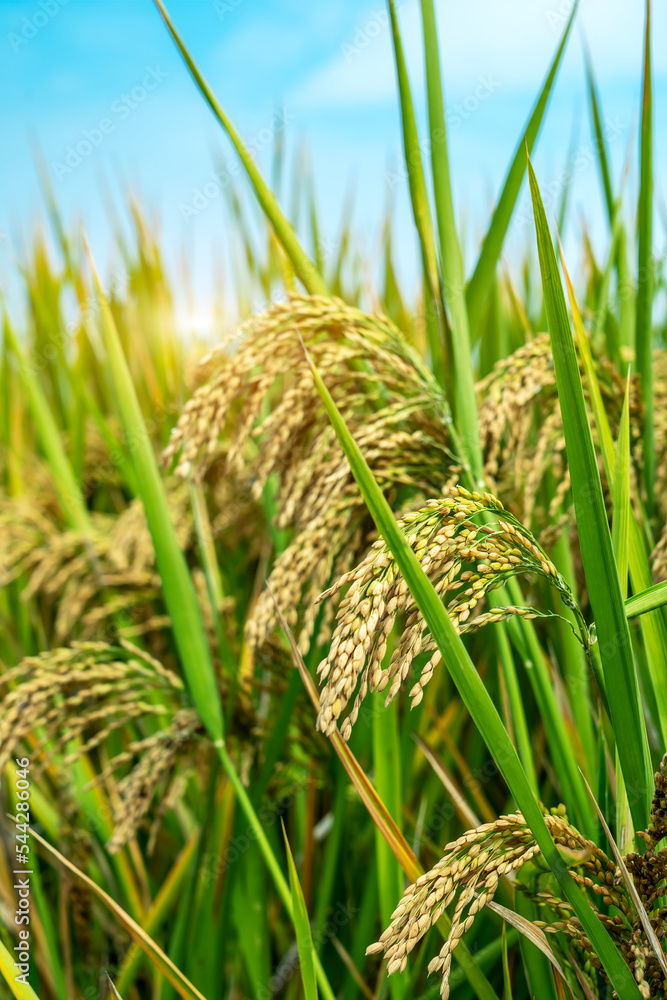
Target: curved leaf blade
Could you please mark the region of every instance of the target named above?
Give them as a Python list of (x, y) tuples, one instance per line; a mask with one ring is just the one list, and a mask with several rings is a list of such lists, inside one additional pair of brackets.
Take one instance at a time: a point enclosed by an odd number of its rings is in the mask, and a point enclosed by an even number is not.
[(231, 121), (222, 108), (177, 31), (162, 0), (153, 0), (193, 79), (204, 98), (231, 141), (247, 173), (261, 207), (293, 265), (296, 273), (309, 293), (315, 295), (329, 295), (328, 289), (323, 279), (300, 245), (293, 228), (281, 211), (277, 201), (261, 174)]
[(575, 2), (547, 76), (521, 138), (518, 144), (488, 230), (485, 236), (475, 268), (467, 286), (466, 297), (470, 329), (474, 332), (478, 327), (505, 237), (519, 193), (525, 170), (524, 143), (531, 152), (538, 135), (549, 99), (576, 13), (578, 7)]
[(577, 525), (586, 579), (597, 628), (610, 711), (636, 829), (645, 829), (648, 823), (649, 807), (653, 784), (648, 742), (630, 636), (605, 508), (599, 473), (570, 323), (554, 250), (536, 177), (528, 156), (528, 168), (545, 302), (574, 500)]
[(317, 1000), (318, 996), (314, 960), (314, 950), (309, 918), (304, 898), (283, 820), (281, 819), (282, 827), (286, 850), (290, 885), (294, 915), (294, 923), (296, 934), (301, 976), (305, 1000)]

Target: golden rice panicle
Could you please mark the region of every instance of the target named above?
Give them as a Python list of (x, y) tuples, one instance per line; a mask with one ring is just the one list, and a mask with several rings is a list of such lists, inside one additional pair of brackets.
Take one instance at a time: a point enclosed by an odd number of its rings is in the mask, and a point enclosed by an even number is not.
[[(153, 545), (141, 503), (137, 499), (118, 515), (91, 513), (92, 532), (85, 536), (76, 531), (63, 529), (58, 517), (43, 507), (39, 497), (8, 498), (0, 495), (0, 565), (5, 583), (24, 574), (29, 578), (23, 594), (25, 600), (40, 600), (54, 610), (52, 644), (61, 645), (74, 636), (82, 641), (131, 633), (122, 631), (121, 618), (125, 618), (134, 634), (165, 625), (165, 619), (152, 619), (152, 608), (160, 593), (160, 578), (156, 571)], [(192, 513), (186, 484), (171, 477), (165, 481), (171, 515), (182, 549), (187, 550), (194, 541)]]
[[(160, 816), (174, 799), (170, 794), (173, 783), (170, 779), (176, 764), (183, 764), (183, 758), (193, 749), (195, 736), (202, 730), (198, 714), (192, 709), (186, 709), (177, 713), (169, 726), (143, 742), (135, 751), (141, 750), (138, 762), (127, 776), (118, 785), (120, 804), (114, 815), (114, 833), (106, 845), (110, 853), (116, 853), (133, 838), (151, 806), (155, 794), (161, 783), (166, 783), (160, 806)], [(182, 794), (184, 787), (180, 782), (177, 789)], [(152, 838), (156, 835), (153, 829)]]
[(166, 784), (165, 795), (169, 794), (170, 776), (192, 752), (202, 731), (202, 725), (195, 710), (179, 708), (184, 688), (181, 679), (147, 653), (125, 641), (118, 647), (93, 642), (73, 644), (70, 648), (55, 649), (26, 659), (0, 677), (0, 686), (12, 685), (0, 702), (0, 768), (17, 752), (24, 739), (41, 729), (42, 735), (31, 751), (31, 756), (38, 764), (38, 774), (60, 753), (66, 767), (102, 745), (111, 735), (134, 721), (139, 723), (151, 715), (163, 721), (166, 715), (172, 717), (164, 728), (141, 740), (132, 741), (103, 768), (91, 784), (100, 784), (122, 766), (136, 761), (128, 774), (118, 783), (118, 799), (114, 809), (114, 832), (108, 846), (113, 854), (133, 837), (151, 805), (157, 787)]
[[(448, 998), (452, 954), (463, 934), (472, 927), (476, 914), (493, 899), (501, 878), (507, 879), (538, 905), (542, 919), (533, 921), (537, 928), (569, 939), (569, 948), (563, 949), (557, 936), (550, 943), (567, 963), (572, 949), (594, 992), (600, 988), (596, 976), (606, 978), (600, 962), (569, 903), (550, 890), (548, 877), (535, 878), (536, 874), (547, 875), (548, 869), (520, 811), (473, 829), (445, 847), (445, 855), (434, 868), (408, 887), (392, 916), (392, 921), (379, 940), (367, 949), (367, 954), (384, 953), (389, 974), (405, 969), (408, 955), (450, 904), (454, 903), (451, 929), (439, 954), (431, 960), (427, 970), (441, 974), (441, 996)], [(657, 960), (651, 950), (615, 862), (569, 823), (564, 806), (559, 806), (544, 815), (545, 822), (574, 881), (589, 895), (592, 905), (603, 904), (597, 913), (640, 983), (650, 983), (651, 990), (644, 996), (658, 996), (665, 983)], [(636, 884), (645, 901), (656, 900), (663, 885), (665, 863), (655, 864), (655, 858), (644, 866), (645, 885), (635, 873)], [(664, 914), (653, 911), (653, 922), (659, 937), (664, 935)], [(664, 812), (666, 799), (664, 780), (658, 797)], [(629, 865), (641, 865), (641, 855), (628, 855)], [(529, 865), (529, 877), (523, 885), (519, 880), (525, 865)], [(623, 916), (607, 914), (609, 906), (618, 909)]]
[[(408, 887), (392, 916), (392, 922), (377, 942), (367, 949), (367, 954), (384, 953), (388, 974), (404, 970), (410, 953), (432, 925), (436, 923), (450, 904), (455, 903), (450, 931), (441, 950), (428, 966), (429, 973), (438, 973), (442, 976), (441, 995), (446, 1000), (449, 996), (449, 978), (453, 953), (462, 937), (471, 927), (478, 912), (493, 899), (501, 877), (508, 877), (540, 853), (521, 812), (499, 818), (468, 832), (446, 846), (443, 858), (429, 871)], [(552, 831), (560, 830), (568, 824), (561, 816), (546, 816), (546, 820)]]
[[(73, 644), (70, 648), (54, 649), (23, 660), (0, 677), (0, 690), (5, 690), (0, 703), (0, 768), (15, 753), (23, 739), (40, 728), (44, 733), (30, 755), (38, 759), (43, 756), (44, 767), (55, 754), (62, 752), (73, 739), (81, 739), (77, 749), (70, 753), (66, 762), (70, 763), (83, 753), (100, 745), (112, 732), (125, 726), (130, 720), (152, 715), (164, 715), (166, 704), (177, 702), (183, 689), (182, 680), (146, 653), (126, 643), (119, 647), (90, 642)], [(162, 695), (162, 704), (149, 701), (150, 693), (156, 691)]]
[[(395, 504), (398, 495), (434, 494), (444, 482), (454, 482), (460, 470), (451, 446), (449, 408), (431, 372), (393, 324), (382, 316), (371, 317), (335, 299), (293, 296), (241, 327), (234, 352), (221, 347), (203, 362), (213, 374), (187, 403), (163, 457), (167, 464), (177, 457), (176, 474), (206, 481), (213, 495), (213, 524), (218, 522), (219, 478), (237, 476), (243, 494), (258, 501), (270, 476), (277, 481), (275, 526), (291, 532), (291, 542), (272, 568), (269, 585), (285, 609), (303, 650), (308, 647), (318, 612), (312, 603), (333, 577), (350, 568), (360, 556), (374, 527), (326, 415), (304, 357), (302, 340), (318, 368), (389, 502)], [(260, 595), (247, 620), (246, 637), (251, 650), (262, 645), (276, 623), (275, 608), (268, 591)]]
[[(390, 388), (406, 390), (407, 398), (427, 388), (438, 393), (437, 383), (417, 353), (408, 346), (401, 334), (386, 317), (371, 317), (337, 299), (293, 295), (242, 325), (235, 339), (236, 349), (224, 343), (201, 360), (214, 373), (186, 404), (162, 457), (167, 464), (178, 454), (176, 474), (201, 479), (221, 446), (221, 436), (233, 413), (230, 444), (226, 457), (228, 467), (240, 473), (247, 472), (246, 446), (260, 436), (260, 454), (252, 470), (261, 476), (254, 490), (259, 495), (269, 473), (278, 464), (291, 465), (283, 450), (294, 447), (294, 438), (301, 439), (318, 423), (321, 406), (305, 362), (301, 338), (319, 369), (337, 375), (336, 390), (355, 388), (350, 408), (363, 406), (365, 394), (376, 392), (385, 381)], [(375, 362), (374, 370), (359, 370), (360, 365), (371, 360)], [(270, 394), (280, 379), (281, 392), (273, 398)], [(267, 398), (272, 402), (269, 413), (262, 416)]]
[[(545, 532), (543, 539), (552, 543), (571, 517), (573, 507), (560, 409), (557, 392), (549, 334), (540, 334), (499, 363), (478, 385), (480, 430), (484, 456), (485, 480), (527, 526)], [(617, 436), (625, 388), (621, 377), (611, 364), (591, 345), (593, 360), (605, 410), (613, 436)], [(631, 440), (641, 439), (642, 410), (637, 378), (630, 381)], [(542, 510), (538, 499), (546, 475), (555, 481), (552, 499), (546, 511)], [(634, 467), (631, 471), (631, 495), (635, 503), (638, 495), (637, 478)], [(583, 385), (588, 399), (587, 380), (582, 368)], [(593, 435), (597, 442), (597, 427), (592, 420)], [(658, 453), (665, 455), (665, 441)], [(604, 468), (600, 457), (600, 469), (604, 479)]]
[[(352, 710), (341, 726), (342, 739), (348, 740), (367, 692), (388, 689), (386, 704), (394, 698), (407, 677), (415, 657), (424, 651), (432, 654), (410, 692), (413, 707), (422, 700), (423, 691), (440, 660), (440, 654), (388, 547), (379, 539), (358, 566), (338, 579), (335, 584), (319, 596), (318, 602), (339, 594), (346, 587), (350, 588), (341, 600), (328, 654), (319, 664), (318, 675), (323, 684), (317, 728), (331, 735), (352, 695), (357, 691)], [(536, 617), (539, 613), (532, 608), (509, 606), (496, 608), (471, 618), (486, 594), (514, 575), (529, 573), (543, 575), (556, 588), (569, 608), (578, 610), (566, 583), (530, 533), (490, 493), (472, 493), (459, 485), (443, 489), (444, 497), (430, 500), (420, 509), (404, 515), (397, 521), (420, 563), (443, 602), (457, 631), (461, 634), (514, 615)], [(383, 666), (389, 636), (399, 615), (403, 617), (403, 629), (388, 666)]]

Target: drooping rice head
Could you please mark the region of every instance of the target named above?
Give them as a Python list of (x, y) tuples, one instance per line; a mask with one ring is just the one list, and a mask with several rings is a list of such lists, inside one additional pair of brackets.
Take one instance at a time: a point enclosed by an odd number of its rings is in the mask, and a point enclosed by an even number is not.
[[(392, 917), (392, 922), (366, 954), (384, 954), (389, 974), (404, 970), (410, 953), (450, 904), (454, 903), (451, 927), (443, 947), (427, 968), (442, 975), (441, 996), (448, 998), (452, 953), (482, 908), (492, 901), (502, 878), (508, 879), (540, 907), (540, 919), (534, 925), (551, 935), (549, 943), (575, 981), (573, 958), (594, 996), (609, 983), (604, 970), (569, 903), (561, 896), (558, 884), (546, 864), (520, 811), (474, 829), (446, 845), (443, 859), (406, 889)], [(643, 997), (662, 997), (667, 982), (615, 861), (570, 825), (563, 806), (545, 815), (545, 822), (574, 881), (582, 888), (635, 977)], [(655, 849), (667, 833), (667, 756), (655, 777), (655, 791), (648, 830), (638, 834), (646, 843), (645, 853), (628, 853), (624, 860), (660, 942), (665, 934), (664, 880), (667, 875), (667, 849)]]
[[(47, 635), (56, 646), (73, 637), (80, 639), (126, 637), (163, 629), (170, 623), (162, 608), (160, 579), (155, 566), (154, 550), (141, 504), (135, 500), (119, 515), (92, 513), (93, 533), (88, 537), (66, 527), (46, 496), (28, 494), (15, 498), (0, 497), (0, 564), (5, 584), (26, 574), (27, 582), (21, 594), (25, 601), (37, 600)], [(181, 545), (185, 551), (194, 544), (192, 517), (187, 489), (183, 483), (173, 480), (167, 486), (171, 513)]]
[[(215, 754), (196, 711), (191, 707), (180, 676), (143, 650), (122, 639), (119, 645), (96, 642), (77, 643), (26, 658), (0, 676), (0, 767), (28, 746), (37, 779), (47, 781), (44, 774), (58, 774), (58, 796), (75, 840), (77, 809), (70, 784), (72, 765), (86, 753), (95, 763), (95, 786), (114, 782), (113, 833), (106, 846), (113, 854), (135, 837), (142, 826), (149, 826), (148, 852), (156, 841), (163, 816), (185, 795), (191, 778), (201, 787)], [(259, 657), (258, 674), (251, 689), (237, 698), (229, 723), (227, 743), (242, 775), (263, 764), (267, 736), (275, 724), (275, 708), (284, 694), (287, 674), (284, 651), (272, 650), (270, 657)], [(269, 791), (280, 797), (304, 775), (310, 780), (323, 781), (325, 752), (313, 732), (309, 705), (305, 696), (295, 705), (290, 722), (288, 748), (271, 776)], [(226, 700), (231, 694), (228, 678), (220, 677), (221, 697)], [(117, 734), (123, 734), (122, 750), (118, 750)]]
[[(480, 430), (484, 454), (484, 470), (487, 485), (523, 523), (537, 534), (544, 534), (543, 541), (549, 546), (572, 518), (573, 505), (550, 341), (548, 334), (539, 334), (531, 341), (497, 364), (489, 375), (478, 384)], [(595, 367), (603, 402), (614, 440), (617, 436), (625, 388), (622, 379), (605, 358), (592, 349)], [(641, 453), (642, 413), (637, 381), (635, 377), (630, 383), (631, 452), (635, 457)], [(631, 467), (631, 488), (635, 501), (638, 494), (638, 466)], [(592, 429), (598, 455), (600, 451), (596, 426), (589, 403)], [(585, 394), (588, 402), (587, 379), (582, 365), (581, 371)], [(603, 485), (608, 489), (601, 456), (600, 471)], [(542, 501), (543, 493), (551, 498), (546, 506)]]
[[(203, 361), (214, 373), (187, 403), (163, 458), (167, 464), (177, 456), (175, 475), (204, 481), (214, 492), (222, 476), (234, 475), (247, 484), (247, 495), (257, 502), (277, 481), (275, 526), (290, 532), (288, 545), (275, 561), (270, 576), (271, 587), (293, 627), (298, 625), (300, 648), (308, 648), (316, 620), (315, 599), (333, 577), (353, 565), (366, 545), (373, 526), (323, 407), (305, 361), (303, 344), (311, 355), (389, 501), (398, 509), (417, 495), (438, 495), (443, 485), (458, 478), (459, 467), (450, 436), (450, 416), (442, 392), (423, 362), (388, 319), (369, 316), (334, 299), (294, 296), (241, 326), (235, 345), (222, 347)], [(263, 592), (252, 609), (245, 632), (252, 649), (261, 646), (276, 622), (272, 596)]]
[[(514, 576), (528, 574), (544, 577), (559, 593), (565, 605), (576, 614), (582, 646), (588, 643), (586, 626), (566, 582), (533, 537), (490, 493), (478, 494), (457, 486), (446, 489), (442, 498), (429, 500), (422, 508), (403, 515), (398, 522), (421, 565), (445, 605), (455, 628), (461, 634), (516, 615), (528, 619), (551, 616), (532, 607), (501, 606), (480, 613), (480, 605), (488, 594)], [(407, 678), (414, 660), (420, 653), (432, 653), (410, 691), (413, 707), (421, 701), (425, 687), (442, 657), (388, 547), (379, 539), (356, 568), (339, 578), (317, 601), (324, 601), (347, 589), (337, 612), (338, 624), (334, 630), (328, 652), (317, 669), (320, 680), (324, 682), (317, 727), (330, 735), (355, 691), (354, 706), (340, 728), (343, 739), (348, 740), (368, 691), (388, 689), (386, 704), (394, 698)], [(401, 623), (401, 632), (388, 665), (383, 665), (388, 639), (398, 619)]]

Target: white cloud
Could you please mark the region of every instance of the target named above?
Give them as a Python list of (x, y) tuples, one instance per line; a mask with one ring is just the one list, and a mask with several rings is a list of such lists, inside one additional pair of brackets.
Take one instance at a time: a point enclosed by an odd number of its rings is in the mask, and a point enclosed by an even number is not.
[[(470, 93), (481, 76), (492, 75), (499, 80), (504, 89), (536, 92), (556, 49), (572, 0), (513, 0), (503, 3), (493, 0), (441, 0), (437, 5), (438, 30), (447, 92), (454, 100)], [(291, 101), (307, 106), (369, 105), (396, 101), (396, 85), (387, 8), (379, 1), (375, 7), (367, 8), (354, 31), (339, 44), (339, 55), (315, 71), (290, 96)], [(586, 36), (599, 80), (640, 80), (644, 7), (642, 0), (582, 0), (575, 24)], [(404, 0), (399, 9), (402, 38), (416, 99), (423, 96), (422, 45), (420, 16), (417, 0)], [(667, 29), (667, 10), (662, 5), (654, 13), (653, 71), (663, 74), (667, 69), (667, 50), (656, 42)], [(562, 78), (581, 80), (581, 45), (575, 29), (562, 68)]]

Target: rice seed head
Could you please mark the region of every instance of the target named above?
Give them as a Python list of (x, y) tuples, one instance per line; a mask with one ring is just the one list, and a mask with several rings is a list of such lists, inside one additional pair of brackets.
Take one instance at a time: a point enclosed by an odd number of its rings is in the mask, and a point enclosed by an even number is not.
[[(333, 732), (354, 692), (358, 691), (348, 717), (341, 724), (341, 735), (347, 740), (359, 715), (362, 702), (369, 691), (387, 691), (386, 704), (392, 700), (406, 680), (414, 659), (422, 652), (432, 653), (410, 693), (413, 707), (421, 701), (424, 689), (442, 658), (387, 546), (379, 539), (358, 566), (342, 576), (318, 598), (318, 604), (348, 588), (339, 606), (328, 655), (318, 665), (318, 675), (323, 684), (317, 728), (328, 734)], [(442, 497), (430, 500), (421, 508), (405, 514), (397, 521), (420, 563), (446, 607), (456, 630), (462, 634), (515, 615), (533, 619), (541, 613), (530, 607), (509, 606), (493, 608), (482, 614), (475, 614), (485, 595), (514, 575), (530, 573), (543, 576), (557, 589), (568, 607), (578, 611), (568, 586), (536, 540), (503, 506), (491, 493), (472, 493), (460, 485), (444, 488)], [(388, 665), (384, 664), (388, 637), (399, 615), (404, 619), (404, 628)]]
[(129, 719), (152, 714), (164, 714), (166, 707), (148, 702), (150, 692), (159, 692), (171, 703), (180, 699), (183, 688), (181, 679), (145, 652), (125, 642), (117, 648), (103, 643), (87, 642), (48, 651), (26, 659), (0, 676), (0, 690), (3, 694), (0, 704), (0, 767), (4, 766), (24, 738), (39, 728), (45, 731), (32, 754), (36, 757), (44, 754), (42, 768), (75, 737), (82, 736), (88, 729), (95, 732), (67, 757), (70, 763), (82, 753), (100, 744), (110, 732), (125, 725)]
[[(141, 503), (137, 499), (117, 516), (92, 514), (93, 532), (85, 537), (75, 531), (64, 530), (58, 513), (50, 510), (39, 496), (29, 494), (18, 499), (0, 495), (0, 567), (5, 583), (27, 574), (29, 582), (23, 592), (24, 600), (40, 599), (54, 609), (53, 645), (62, 645), (75, 634), (82, 640), (99, 638), (101, 634), (115, 638), (125, 634), (119, 624), (122, 619), (127, 620), (128, 636), (164, 628), (170, 621), (153, 615), (153, 608), (160, 595), (161, 585), (155, 566), (154, 549)], [(171, 516), (182, 548), (187, 551), (194, 543), (193, 523), (187, 485), (171, 477), (165, 482)]]
[[(169, 789), (172, 783), (171, 779), (175, 766), (193, 748), (196, 735), (201, 732), (201, 724), (195, 709), (186, 709), (177, 713), (170, 725), (144, 743), (139, 761), (126, 778), (119, 783), (118, 790), (121, 802), (114, 818), (115, 829), (107, 847), (110, 853), (116, 853), (134, 836), (150, 807), (156, 790), (163, 780), (167, 782), (167, 790), (163, 795), (157, 820), (166, 810), (170, 801)], [(180, 782), (175, 791), (184, 791)], [(152, 835), (153, 841), (155, 836), (155, 823)]]
[[(503, 497), (506, 503), (528, 527), (539, 533), (545, 547), (552, 544), (566, 526), (572, 522), (573, 507), (560, 408), (558, 400), (549, 334), (538, 334), (528, 343), (495, 365), (491, 373), (478, 383), (480, 431), (483, 445), (485, 480), (491, 489)], [(625, 386), (614, 366), (591, 344), (591, 351), (604, 406), (614, 438), (618, 431)], [(636, 377), (630, 380), (630, 417), (632, 442), (641, 440), (643, 419), (641, 398)], [(546, 475), (556, 486), (546, 511), (538, 501)], [(631, 496), (635, 504), (639, 496), (639, 480), (634, 464), (631, 470)], [(656, 451), (664, 457), (667, 447), (667, 425), (662, 430)], [(665, 378), (664, 352), (656, 352), (655, 361)], [(588, 400), (587, 381), (582, 367), (583, 386)], [(601, 478), (606, 483), (603, 465), (600, 458)], [(597, 429), (593, 419), (592, 432), (597, 442)]]
[[(384, 953), (389, 972), (395, 971), (448, 905), (454, 904), (451, 929), (440, 953), (431, 960), (427, 970), (442, 975), (441, 996), (448, 997), (452, 954), (463, 934), (470, 929), (478, 912), (493, 899), (501, 877), (511, 877), (517, 889), (536, 902), (540, 916), (534, 925), (552, 935), (551, 946), (567, 964), (573, 954), (595, 996), (609, 983), (601, 963), (567, 901), (560, 896), (558, 888), (520, 811), (469, 831), (446, 846), (444, 855), (435, 867), (408, 886), (379, 941), (367, 948), (367, 955)], [(607, 929), (636, 980), (643, 997), (663, 997), (667, 982), (615, 861), (570, 825), (563, 805), (545, 813), (545, 822), (574, 880), (587, 895), (601, 922)], [(624, 859), (659, 941), (665, 937), (667, 908), (662, 906), (667, 875), (667, 848), (655, 850), (667, 834), (667, 754), (655, 776), (655, 791), (648, 830), (639, 833), (648, 846), (644, 854), (628, 853)]]
[[(406, 889), (392, 917), (392, 922), (377, 942), (367, 949), (367, 955), (383, 952), (388, 964), (388, 971), (398, 968), (397, 961), (406, 957), (447, 908), (454, 903), (451, 926), (448, 936), (438, 955), (433, 958), (428, 967), (429, 973), (439, 973), (442, 978), (441, 995), (448, 998), (452, 955), (465, 932), (470, 929), (479, 911), (494, 898), (501, 877), (509, 876), (536, 857), (539, 851), (521, 813), (514, 813), (467, 832), (446, 846), (444, 856), (434, 867)], [(554, 836), (571, 830), (562, 815), (547, 815), (546, 820)]]
[[(445, 482), (454, 482), (460, 470), (450, 439), (450, 415), (442, 392), (425, 364), (386, 317), (369, 316), (337, 299), (291, 296), (241, 327), (234, 352), (223, 346), (203, 360), (212, 375), (187, 403), (163, 457), (166, 464), (176, 459), (176, 475), (205, 481), (214, 493), (221, 477), (237, 476), (247, 496), (258, 501), (270, 476), (277, 478), (275, 527), (292, 531), (292, 540), (271, 569), (270, 584), (296, 633), (302, 650), (309, 648), (317, 614), (314, 600), (331, 579), (351, 567), (362, 553), (373, 526), (305, 363), (301, 338), (319, 370), (388, 499), (395, 504), (397, 495), (432, 495)], [(264, 643), (275, 624), (275, 608), (267, 590), (259, 597), (248, 619), (245, 638), (253, 651)]]

